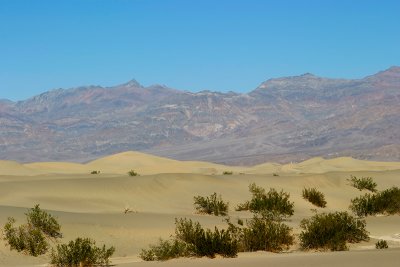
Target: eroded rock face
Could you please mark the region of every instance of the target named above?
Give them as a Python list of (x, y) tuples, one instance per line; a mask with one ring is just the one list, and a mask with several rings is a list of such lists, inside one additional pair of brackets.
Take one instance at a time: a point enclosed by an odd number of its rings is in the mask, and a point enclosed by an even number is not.
[(330, 79), (318, 77), (311, 74), (267, 80), (249, 94), (223, 93), (204, 91), (197, 93), (183, 92), (159, 85), (144, 87), (135, 81), (109, 88), (97, 86), (53, 90), (17, 103), (0, 99), (0, 158), (22, 161), (60, 160), (83, 161), (110, 154), (128, 150), (139, 150), (184, 160), (204, 160), (232, 164), (253, 164), (268, 161), (285, 162), (303, 160), (313, 156), (351, 156), (363, 159), (386, 160), (400, 160), (400, 67), (394, 67), (359, 80)]

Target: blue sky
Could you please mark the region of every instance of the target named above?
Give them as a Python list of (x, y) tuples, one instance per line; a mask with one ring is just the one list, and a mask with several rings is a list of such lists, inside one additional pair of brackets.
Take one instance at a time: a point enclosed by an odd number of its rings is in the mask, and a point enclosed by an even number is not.
[(294, 0), (290, 1), (246, 0), (107, 0), (47, 0), (0, 0), (0, 98), (21, 100), (54, 88), (68, 88), (83, 85), (98, 85), (109, 86), (123, 83), (133, 78), (145, 85), (164, 84), (174, 88), (193, 91), (204, 90), (248, 92), (268, 78), (300, 74), (308, 72), (327, 77), (360, 78), (400, 63), (400, 1), (336, 0)]

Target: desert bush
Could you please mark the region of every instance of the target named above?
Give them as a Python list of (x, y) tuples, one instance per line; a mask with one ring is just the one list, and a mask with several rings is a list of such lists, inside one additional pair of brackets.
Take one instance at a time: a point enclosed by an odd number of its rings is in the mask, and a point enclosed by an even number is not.
[(388, 247), (387, 241), (385, 240), (379, 240), (375, 245), (376, 249), (387, 249)]
[(193, 248), (184, 242), (180, 241), (176, 239), (168, 240), (164, 240), (160, 239), (158, 245), (150, 245), (150, 249), (142, 249), (142, 250), (139, 256), (142, 259), (146, 261), (163, 261), (174, 258), (193, 256)]
[(36, 228), (40, 230), (47, 236), (53, 238), (61, 238), (62, 236), (61, 232), (60, 231), (61, 227), (55, 217), (45, 211), (41, 210), (39, 205), (37, 204), (34, 208), (30, 209), (30, 210), (26, 215), (28, 223), (29, 224)]
[(377, 192), (376, 188), (377, 184), (373, 181), (372, 177), (364, 177), (358, 178), (355, 176), (351, 175), (349, 180), (348, 178), (348, 180), (350, 183), (350, 185), (360, 190), (361, 191), (365, 189), (370, 191), (373, 192)]
[(177, 239), (184, 242), (193, 248), (194, 255), (202, 257), (205, 256), (213, 258), (216, 254), (220, 255), (224, 257), (235, 257), (237, 254), (237, 243), (232, 232), (228, 229), (229, 230), (219, 230), (216, 226), (213, 232), (209, 229), (204, 230), (201, 226), (200, 223), (185, 219), (176, 220), (175, 235)]
[(302, 194), (303, 198), (307, 200), (314, 205), (318, 207), (322, 207), (322, 208), (326, 207), (327, 202), (325, 201), (324, 194), (314, 188), (308, 188), (310, 189), (304, 188), (302, 192)]
[(13, 218), (8, 218), (8, 221), (5, 225), (3, 230), (4, 234), (4, 238), (8, 243), (11, 250), (16, 250), (19, 252), (24, 252), (32, 256), (36, 257), (40, 255), (45, 254), (48, 250), (49, 245), (44, 234), (38, 229), (28, 224), (22, 225), (17, 228), (14, 227), (15, 219)]
[(278, 192), (272, 187), (267, 193), (264, 188), (258, 186), (254, 183), (249, 185), (249, 190), (252, 194), (252, 198), (250, 201), (240, 204), (236, 208), (236, 210), (249, 210), (252, 212), (261, 214), (265, 217), (269, 217), (275, 220), (283, 218), (292, 216), (294, 212), (294, 203), (289, 201), (290, 194), (282, 191)]
[(283, 250), (287, 249), (292, 245), (294, 241), (294, 237), (291, 233), (292, 229), (286, 225), (281, 222), (277, 222), (272, 220), (268, 218), (261, 217), (256, 215), (251, 220), (247, 221), (247, 227), (242, 228), (241, 238), (239, 239), (240, 251), (254, 251), (261, 250), (275, 252), (279, 252)]
[(360, 242), (368, 239), (368, 233), (365, 228), (366, 224), (365, 220), (357, 219), (345, 212), (335, 212), (333, 213), (325, 213), (317, 214), (308, 219), (302, 219), (300, 227), (303, 229), (299, 236), (302, 249), (329, 249), (333, 251), (340, 250), (347, 250), (347, 242), (354, 243)]
[(100, 174), (100, 171), (99, 171), (93, 170), (95, 171), (91, 171), (91, 174)]
[(150, 248), (141, 252), (139, 256), (144, 260), (148, 261), (161, 260), (166, 260), (171, 258), (191, 256), (203, 257), (204, 256), (214, 258), (216, 254), (226, 257), (236, 257), (237, 253), (237, 243), (232, 232), (229, 230), (219, 230), (216, 226), (214, 231), (202, 228), (199, 222), (194, 222), (185, 218), (186, 219), (176, 219), (175, 223), (176, 227), (175, 231), (175, 235), (172, 240), (165, 241), (161, 239), (158, 245), (150, 245)]
[(53, 249), (50, 256), (51, 258), (51, 264), (58, 267), (76, 267), (105, 266), (109, 266), (109, 259), (115, 251), (115, 247), (106, 248), (104, 244), (102, 247), (97, 247), (95, 241), (88, 238), (78, 238), (74, 241), (71, 241), (67, 244), (62, 244), (57, 245), (56, 250)]
[(367, 193), (363, 196), (356, 197), (356, 198), (351, 200), (350, 209), (358, 216), (365, 216), (379, 214), (387, 214), (391, 215), (396, 214), (400, 214), (400, 188), (396, 187), (393, 187), (374, 194)]
[(27, 219), (27, 223), (16, 227), (14, 225), (16, 221), (14, 218), (9, 218), (3, 229), (4, 235), (4, 239), (10, 247), (11, 250), (16, 250), (19, 252), (24, 252), (33, 256), (38, 256), (47, 252), (49, 247), (48, 239), (54, 239), (63, 237), (60, 231), (60, 225), (54, 217), (48, 213), (40, 209), (39, 205), (35, 205), (35, 207), (29, 210), (29, 212), (25, 214)]
[(218, 195), (214, 192), (213, 194), (207, 197), (197, 196), (194, 197), (194, 204), (195, 208), (199, 213), (212, 214), (216, 216), (225, 216), (227, 215), (229, 203), (223, 201), (221, 195), (217, 196)]
[(231, 175), (234, 173), (231, 171), (223, 171), (223, 175)]
[(139, 176), (139, 175), (136, 171), (132, 170), (131, 169), (128, 173), (129, 176)]
[(277, 173), (273, 173), (273, 177), (274, 175), (276, 177), (280, 175)]

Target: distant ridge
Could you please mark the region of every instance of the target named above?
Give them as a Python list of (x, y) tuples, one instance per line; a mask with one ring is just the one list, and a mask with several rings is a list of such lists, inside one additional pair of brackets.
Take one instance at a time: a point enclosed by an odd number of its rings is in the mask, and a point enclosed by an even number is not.
[(65, 161), (84, 162), (107, 155), (129, 150), (141, 151), (181, 160), (197, 160), (236, 165), (252, 165), (268, 161), (286, 163), (293, 161), (301, 161), (318, 156), (328, 157), (349, 156), (360, 159), (384, 161), (400, 161), (400, 67), (394, 66), (384, 71), (357, 80), (323, 78), (308, 73), (298, 76), (269, 79), (249, 93), (241, 94), (232, 92), (224, 93), (205, 91), (194, 93), (176, 90), (163, 85), (142, 86), (135, 80), (113, 87), (87, 86), (70, 89), (56, 89), (20, 102), (0, 101), (0, 159), (24, 162), (49, 161)]

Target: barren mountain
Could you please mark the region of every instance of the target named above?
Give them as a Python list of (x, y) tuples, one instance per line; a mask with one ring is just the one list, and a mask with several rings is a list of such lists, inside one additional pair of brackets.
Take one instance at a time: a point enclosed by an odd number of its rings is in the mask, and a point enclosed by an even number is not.
[(134, 80), (124, 84), (108, 88), (96, 86), (52, 90), (24, 101), (16, 102), (0, 99), (0, 158), (26, 162), (33, 161), (50, 161), (54, 160), (85, 161), (102, 156), (129, 150), (139, 150), (183, 160), (203, 160), (229, 164), (253, 164), (269, 161), (286, 162), (303, 160), (316, 156), (330, 157), (343, 156), (374, 160), (400, 160), (400, 67), (392, 67), (386, 70), (359, 80), (331, 79), (318, 77), (311, 74), (274, 79), (263, 82), (258, 88), (246, 94), (210, 92), (206, 91), (195, 93), (175, 90), (161, 85), (144, 87)]

